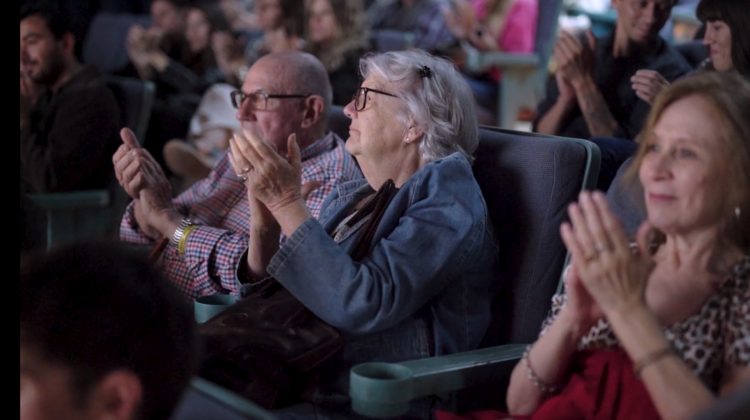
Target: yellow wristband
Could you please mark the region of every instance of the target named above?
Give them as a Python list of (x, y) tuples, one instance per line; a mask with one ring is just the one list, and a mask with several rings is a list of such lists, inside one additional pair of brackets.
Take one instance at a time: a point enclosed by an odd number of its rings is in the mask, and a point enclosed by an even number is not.
[(197, 225), (192, 224), (194, 225), (189, 225), (185, 227), (177, 245), (177, 248), (179, 255), (184, 255), (185, 251), (186, 242), (189, 235), (193, 230), (197, 228)]

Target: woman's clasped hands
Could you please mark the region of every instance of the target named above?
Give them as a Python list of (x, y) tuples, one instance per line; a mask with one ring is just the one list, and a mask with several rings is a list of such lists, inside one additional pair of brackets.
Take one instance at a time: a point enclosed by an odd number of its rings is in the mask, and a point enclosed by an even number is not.
[[(645, 305), (645, 292), (646, 284), (654, 264), (649, 248), (649, 237), (653, 229), (647, 222), (642, 225), (637, 234), (637, 246), (631, 246), (620, 223), (610, 209), (604, 195), (599, 192), (582, 192), (577, 203), (571, 204), (569, 208), (570, 223), (563, 223), (561, 227), (561, 235), (572, 257), (572, 270), (589, 296), (607, 317), (616, 312), (625, 313), (631, 309)], [(579, 295), (584, 290), (578, 290), (574, 287), (570, 292)]]

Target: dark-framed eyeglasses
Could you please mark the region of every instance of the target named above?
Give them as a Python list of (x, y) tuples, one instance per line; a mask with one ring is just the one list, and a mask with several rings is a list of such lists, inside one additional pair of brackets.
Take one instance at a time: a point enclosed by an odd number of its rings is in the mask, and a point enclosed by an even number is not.
[(361, 111), (365, 108), (367, 101), (367, 93), (372, 92), (392, 97), (398, 98), (398, 96), (387, 92), (371, 88), (363, 87), (359, 87), (356, 91), (354, 95), (352, 100), (354, 103), (355, 109), (357, 112)]
[(236, 89), (230, 93), (231, 102), (234, 108), (239, 109), (246, 100), (250, 100), (251, 103), (254, 109), (259, 110), (269, 110), (269, 99), (279, 99), (306, 98), (312, 95), (310, 94), (270, 94), (263, 92), (245, 93)]

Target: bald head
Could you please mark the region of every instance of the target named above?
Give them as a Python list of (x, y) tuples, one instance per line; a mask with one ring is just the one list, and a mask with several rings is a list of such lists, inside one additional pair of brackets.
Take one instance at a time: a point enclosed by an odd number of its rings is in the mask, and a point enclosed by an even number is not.
[(327, 74), (322, 64), (312, 55), (300, 52), (270, 53), (256, 61), (245, 77), (242, 88), (244, 93), (263, 92), (273, 95), (303, 95), (305, 98), (279, 98), (273, 100), (272, 109), (259, 110), (247, 103), (240, 107), (237, 116), (243, 127), (262, 135), (268, 141), (276, 145), (278, 151), (286, 150), (287, 138), (291, 133), (296, 133), (298, 145), (303, 148), (325, 135), (327, 127), (327, 115), (332, 95), (332, 91)]
[(332, 90), (325, 67), (316, 57), (309, 53), (293, 51), (289, 52), (271, 53), (258, 59), (253, 66), (268, 66), (273, 68), (273, 74), (277, 75), (275, 90), (289, 94), (295, 93), (319, 95), (323, 98), (326, 112), (330, 107), (332, 99)]

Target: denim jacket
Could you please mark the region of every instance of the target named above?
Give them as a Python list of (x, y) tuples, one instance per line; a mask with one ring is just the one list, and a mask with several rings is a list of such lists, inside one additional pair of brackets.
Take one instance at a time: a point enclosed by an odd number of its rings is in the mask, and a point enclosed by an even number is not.
[(327, 198), (318, 220), (310, 218), (290, 236), (270, 262), (267, 271), (319, 317), (342, 331), (346, 339), (344, 348), (333, 368), (339, 386), (346, 386), (349, 368), (354, 364), (367, 361), (398, 361), (469, 350), (477, 347), (490, 321), (490, 303), (498, 282), (494, 275), (497, 253), (486, 205), (468, 160), (458, 152), (423, 166), (400, 188), (385, 211), (376, 231), (370, 253), (359, 262), (354, 262), (349, 255), (356, 240), (356, 233), (336, 243), (329, 235), (360, 199), (373, 191), (364, 179), (340, 183)]

